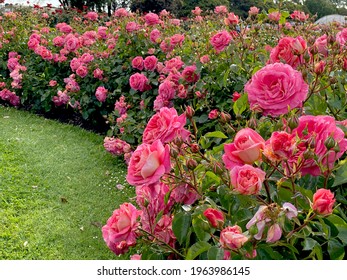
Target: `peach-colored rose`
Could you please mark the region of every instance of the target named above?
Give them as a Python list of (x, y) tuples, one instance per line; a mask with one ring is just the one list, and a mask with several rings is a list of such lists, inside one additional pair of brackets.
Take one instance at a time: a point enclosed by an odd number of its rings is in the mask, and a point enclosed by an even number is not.
[(170, 149), (168, 144), (164, 146), (160, 140), (156, 140), (151, 144), (144, 143), (138, 146), (132, 155), (128, 167), (128, 172), (126, 178), (129, 184), (136, 186), (140, 186), (144, 184), (150, 184), (158, 182), (162, 176), (166, 173), (170, 171), (171, 167), (170, 158)]
[(231, 170), (230, 175), (231, 179), (231, 183), (234, 189), (239, 193), (245, 195), (254, 195), (259, 193), (262, 187), (262, 184), (265, 178), (266, 173), (260, 169), (247, 164), (241, 166), (236, 166)]
[(235, 225), (236, 226), (229, 226), (222, 230), (220, 234), (220, 243), (223, 248), (234, 250), (240, 249), (248, 240), (248, 239), (243, 233), (242, 235), (242, 230), (239, 226)]
[(301, 108), (308, 94), (308, 85), (304, 80), (301, 73), (292, 68), (290, 65), (281, 63), (276, 63), (267, 65), (255, 73), (245, 86), (245, 90), (248, 94), (248, 99), (252, 110), (258, 110), (262, 111), (263, 115), (270, 115), (274, 117), (288, 113), (288, 108)]
[(321, 188), (317, 190), (315, 194), (313, 196), (313, 200), (312, 209), (319, 214), (323, 215), (327, 215), (332, 214), (333, 210), (333, 206), (336, 200), (335, 201), (334, 195), (330, 190)]
[(222, 158), (224, 163), (226, 167), (230, 170), (235, 166), (240, 166), (246, 164), (252, 164), (256, 161), (261, 159), (261, 154), (263, 149), (265, 145), (265, 141), (257, 132), (250, 128), (244, 128), (239, 131), (236, 135), (233, 143), (227, 144), (224, 147), (225, 153)]
[(136, 231), (139, 225), (137, 218), (141, 215), (141, 211), (136, 209), (135, 206), (130, 203), (125, 203), (120, 206), (120, 208), (115, 210), (112, 215), (108, 220), (106, 224), (102, 228), (102, 232), (103, 238), (107, 245), (114, 253), (118, 255), (127, 252), (130, 246), (134, 246), (136, 243), (136, 239), (137, 235)]
[(172, 108), (163, 107), (155, 115), (151, 117), (143, 133), (143, 137), (142, 139), (143, 143), (147, 143), (150, 144), (159, 139), (164, 143), (170, 142), (177, 137), (181, 137), (185, 140), (187, 140), (190, 134), (188, 130), (184, 129), (186, 122), (186, 118), (185, 114), (178, 116), (176, 109)]

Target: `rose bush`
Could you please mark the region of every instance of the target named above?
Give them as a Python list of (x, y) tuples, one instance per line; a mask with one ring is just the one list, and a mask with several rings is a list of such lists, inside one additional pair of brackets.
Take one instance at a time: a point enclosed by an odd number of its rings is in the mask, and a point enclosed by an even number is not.
[(63, 116), (79, 116), (107, 134), (104, 143), (105, 149), (116, 156), (123, 155), (128, 165), (127, 181), (136, 191), (136, 204), (125, 203), (116, 209), (102, 230), (106, 245), (116, 254), (130, 254), (132, 259), (339, 259), (345, 258), (347, 221), (346, 176), (346, 84), (347, 56), (344, 25), (316, 26), (304, 13), (283, 11), (260, 11), (255, 7), (250, 8), (248, 19), (241, 20), (224, 6), (218, 6), (212, 13), (196, 8), (192, 12), (192, 17), (185, 20), (176, 19), (168, 13), (140, 15), (121, 9), (109, 18), (105, 14), (69, 12), (68, 17), (63, 11), (46, 9), (22, 9), (1, 15), (0, 44), (0, 103), (27, 108), (37, 112)]

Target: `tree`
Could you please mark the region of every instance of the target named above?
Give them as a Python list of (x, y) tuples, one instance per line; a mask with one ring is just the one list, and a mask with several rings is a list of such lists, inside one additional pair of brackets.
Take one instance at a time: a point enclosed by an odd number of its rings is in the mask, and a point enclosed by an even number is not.
[(329, 0), (306, 0), (303, 4), (307, 7), (311, 14), (317, 14), (317, 17), (320, 18), (324, 16), (337, 13), (337, 7)]

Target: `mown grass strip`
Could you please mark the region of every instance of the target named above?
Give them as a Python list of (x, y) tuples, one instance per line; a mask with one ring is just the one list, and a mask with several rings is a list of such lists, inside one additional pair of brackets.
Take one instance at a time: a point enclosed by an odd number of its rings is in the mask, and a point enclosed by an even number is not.
[(126, 168), (122, 161), (109, 155), (102, 146), (103, 137), (74, 126), (63, 124), (36, 116), (26, 112), (0, 107), (0, 259), (62, 259), (66, 260), (75, 259), (111, 259), (116, 258), (108, 249), (103, 241), (100, 228), (106, 221), (116, 207), (134, 195), (133, 189), (129, 186), (119, 191), (117, 184), (126, 185), (125, 178)]

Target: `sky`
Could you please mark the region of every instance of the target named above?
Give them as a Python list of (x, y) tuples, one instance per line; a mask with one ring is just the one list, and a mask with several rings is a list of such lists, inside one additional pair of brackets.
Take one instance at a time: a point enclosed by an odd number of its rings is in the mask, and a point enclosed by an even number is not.
[[(58, 0), (29, 0), (29, 5), (39, 4), (40, 6), (44, 6), (48, 3), (52, 4), (54, 6), (59, 6), (60, 4)], [(28, 0), (5, 0), (5, 5), (6, 3), (11, 4), (23, 4), (27, 5), (27, 2)]]

